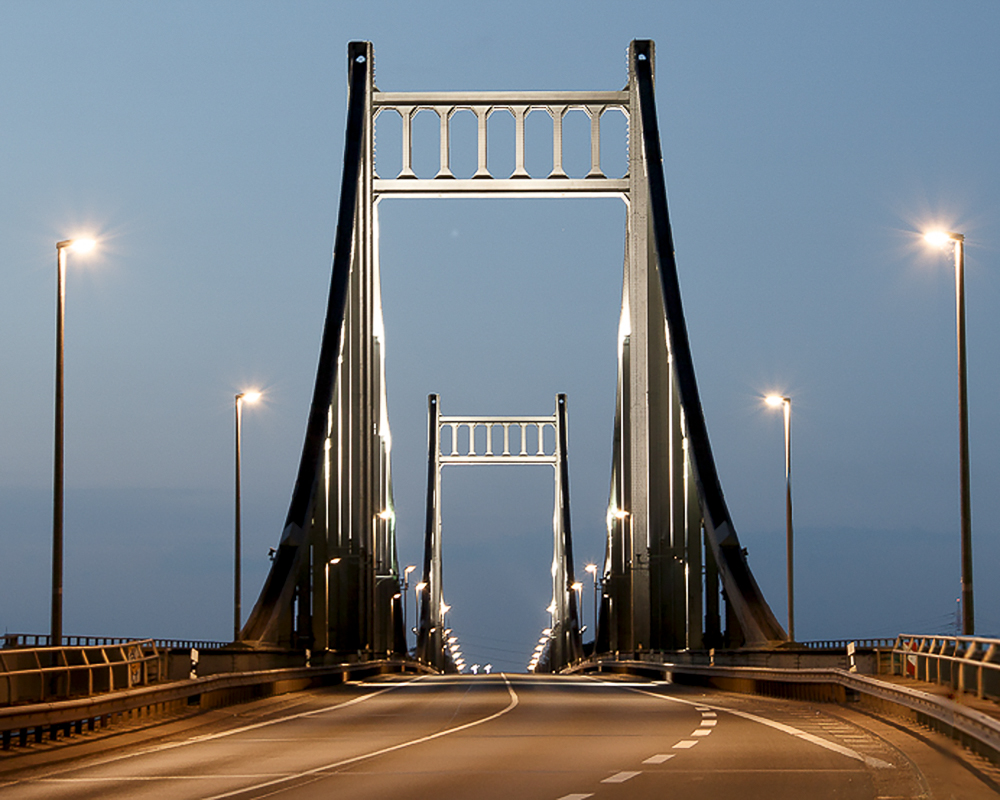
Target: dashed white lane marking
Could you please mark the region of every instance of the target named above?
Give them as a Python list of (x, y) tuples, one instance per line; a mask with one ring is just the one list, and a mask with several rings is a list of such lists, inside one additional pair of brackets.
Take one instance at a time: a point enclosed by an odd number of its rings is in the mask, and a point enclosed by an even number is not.
[(693, 747), (698, 744), (698, 740), (683, 740), (673, 745), (673, 749), (689, 749)]
[(321, 780), (324, 772), (436, 739), (489, 722), (510, 712), (518, 705), (519, 699), (506, 675), (502, 676), (510, 697), (510, 702), (504, 709), (477, 720), (432, 734), (407, 741), (375, 751), (347, 758), (281, 778), (243, 787), (224, 793), (205, 798), (205, 800), (216, 800), (270, 787), (292, 780), (307, 778)]
[(558, 800), (584, 800), (593, 796), (593, 793), (572, 793), (558, 798)]
[(640, 774), (640, 771), (621, 771), (610, 777), (603, 779), (600, 783), (623, 783)]
[(702, 715), (704, 719), (710, 719), (717, 717), (716, 711), (702, 711)]
[[(710, 710), (721, 711), (750, 720), (769, 727), (815, 745), (866, 764), (874, 768), (893, 768), (891, 764), (880, 759), (863, 755), (849, 748), (814, 735), (788, 725), (747, 712), (725, 707), (710, 707), (679, 698), (660, 694), (640, 689), (628, 687), (628, 690), (670, 702), (691, 706), (698, 710)], [(685, 742), (679, 742), (674, 748), (683, 748), (694, 746)]]
[(717, 725), (717, 719), (703, 719), (701, 723), (701, 727), (709, 727), (707, 728), (713, 727)]
[(712, 732), (712, 728), (701, 728), (694, 730), (691, 734), (691, 736), (698, 737), (703, 737), (707, 736)]
[(661, 764), (674, 757), (677, 754), (656, 754), (646, 759), (641, 763), (645, 764)]

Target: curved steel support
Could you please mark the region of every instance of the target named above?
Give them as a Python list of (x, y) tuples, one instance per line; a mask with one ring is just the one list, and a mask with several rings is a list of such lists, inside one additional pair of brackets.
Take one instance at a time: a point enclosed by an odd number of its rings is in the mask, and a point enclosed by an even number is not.
[(635, 41), (633, 51), (635, 60), (633, 65), (638, 85), (643, 147), (648, 181), (650, 214), (663, 302), (663, 309), (680, 399), (688, 430), (689, 446), (705, 520), (706, 536), (716, 560), (729, 605), (737, 617), (747, 643), (758, 644), (786, 640), (786, 635), (766, 601), (750, 570), (732, 522), (719, 479), (709, 439), (697, 385), (681, 298), (667, 200), (654, 95), (652, 64), (652, 42)]

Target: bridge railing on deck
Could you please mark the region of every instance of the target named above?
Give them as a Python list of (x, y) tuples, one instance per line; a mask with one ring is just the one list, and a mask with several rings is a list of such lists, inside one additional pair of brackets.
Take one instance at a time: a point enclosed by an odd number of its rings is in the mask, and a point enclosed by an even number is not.
[[(0, 635), (0, 648), (50, 647), (52, 643), (50, 634), (7, 633)], [(86, 647), (106, 645), (115, 645), (138, 641), (147, 641), (136, 637), (67, 636), (63, 636), (63, 646)], [(215, 649), (227, 646), (230, 642), (182, 639), (158, 639), (152, 639), (158, 649), (188, 649), (195, 648), (201, 650)]]
[(893, 674), (950, 687), (956, 691), (974, 693), (979, 697), (1000, 700), (1000, 640), (970, 636), (924, 635), (901, 634), (896, 640), (892, 653), (892, 670)]
[(43, 702), (74, 697), (82, 697), (145, 685), (158, 681), (165, 673), (164, 655), (152, 639), (87, 646), (33, 647), (5, 647), (0, 650), (0, 707), (29, 702)]

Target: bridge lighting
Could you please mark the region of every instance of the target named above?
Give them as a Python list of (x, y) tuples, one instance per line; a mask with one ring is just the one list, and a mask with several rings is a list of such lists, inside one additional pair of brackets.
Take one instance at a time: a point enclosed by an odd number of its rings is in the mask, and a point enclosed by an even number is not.
[(76, 253), (83, 254), (91, 252), (95, 248), (97, 243), (95, 239), (86, 237), (69, 240), (68, 242), (56, 244), (59, 248), (59, 244), (63, 244), (65, 249), (69, 249)]
[(262, 393), (257, 390), (246, 390), (235, 395), (235, 489), (234, 560), (234, 641), (238, 641), (240, 637), (241, 621), (241, 517), (241, 443), (242, 409), (244, 403), (255, 403), (260, 400)]
[(54, 447), (52, 595), (51, 602), (51, 646), (62, 646), (63, 552), (64, 470), (64, 350), (65, 288), (67, 259), (66, 254), (69, 249), (81, 255), (90, 251), (97, 245), (93, 238), (84, 237), (57, 242), (57, 312)]
[(925, 241), (935, 247), (942, 248), (957, 236), (962, 236), (959, 234), (950, 234), (942, 230), (933, 230), (925, 233), (924, 236)]
[(448, 643), (450, 644), (454, 644), (458, 641), (457, 637), (452, 636), (448, 639)]
[(629, 516), (629, 512), (625, 510), (616, 508), (613, 512), (614, 517), (619, 520), (623, 520)]
[(556, 604), (554, 600), (553, 600), (546, 609), (547, 612), (551, 614), (555, 614), (556, 610)]
[(794, 585), (793, 562), (793, 534), (792, 511), (791, 478), (791, 398), (786, 396), (772, 394), (765, 397), (765, 403), (774, 408), (782, 408), (784, 413), (785, 466), (786, 486), (786, 570), (788, 605), (788, 636), (791, 641), (795, 641), (794, 624)]
[(552, 629), (550, 628), (543, 628), (542, 633), (546, 636), (550, 635), (552, 633)]
[(593, 563), (585, 565), (585, 571), (591, 575), (593, 580), (594, 606), (594, 620), (595, 642), (596, 640), (596, 632), (598, 621), (598, 588), (597, 565)]
[(340, 558), (342, 557), (336, 557), (329, 560), (329, 564), (331, 565), (335, 565), (340, 563), (342, 559)]
[(378, 513), (378, 518), (384, 521), (390, 521), (394, 516), (392, 510), (384, 509)]
[(974, 635), (973, 570), (971, 531), (971, 504), (968, 409), (967, 396), (967, 373), (964, 284), (964, 235), (960, 233), (940, 231), (931, 231), (924, 235), (925, 240), (933, 246), (942, 247), (953, 243), (956, 293), (956, 328), (958, 371), (959, 436), (960, 462), (960, 524), (961, 554), (962, 610), (963, 616), (962, 631), (965, 636)]

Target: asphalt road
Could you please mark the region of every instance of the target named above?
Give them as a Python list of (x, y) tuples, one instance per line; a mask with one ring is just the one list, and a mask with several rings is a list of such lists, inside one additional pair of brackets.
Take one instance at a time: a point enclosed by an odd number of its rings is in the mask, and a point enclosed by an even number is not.
[(378, 680), (235, 707), (192, 730), (169, 733), (126, 746), (109, 738), (100, 752), (15, 772), (5, 770), (0, 785), (3, 800), (19, 798), (466, 798), (508, 800), (604, 800), (677, 797), (779, 800), (837, 798), (973, 798), (997, 796), (976, 771), (941, 745), (838, 707), (786, 702), (627, 679), (492, 675)]

